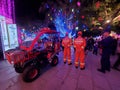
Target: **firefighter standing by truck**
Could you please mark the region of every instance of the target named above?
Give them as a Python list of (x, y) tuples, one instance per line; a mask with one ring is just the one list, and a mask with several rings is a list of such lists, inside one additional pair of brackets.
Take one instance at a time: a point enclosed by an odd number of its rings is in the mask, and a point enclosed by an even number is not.
[(80, 69), (83, 70), (85, 69), (85, 59), (84, 61), (85, 57), (85, 53), (86, 41), (82, 36), (82, 32), (80, 30), (78, 33), (78, 36), (74, 41), (75, 55), (75, 67), (78, 68), (79, 62), (78, 60), (80, 59)]
[(71, 59), (71, 48), (72, 42), (71, 37), (70, 39), (67, 32), (66, 34), (62, 41), (62, 45), (64, 48), (64, 53), (63, 51), (64, 57), (63, 55), (64, 59), (63, 57), (64, 61), (65, 64), (68, 59), (68, 65), (71, 65), (72, 64)]

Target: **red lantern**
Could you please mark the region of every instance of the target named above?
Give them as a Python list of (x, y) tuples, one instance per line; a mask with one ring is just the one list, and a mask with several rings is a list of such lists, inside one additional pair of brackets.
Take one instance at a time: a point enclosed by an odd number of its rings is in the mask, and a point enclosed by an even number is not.
[(99, 16), (98, 21), (103, 21), (103, 19), (104, 18), (100, 17)]
[(98, 9), (100, 6), (100, 1), (96, 2), (96, 8)]
[(80, 17), (83, 19), (86, 17), (83, 15)]

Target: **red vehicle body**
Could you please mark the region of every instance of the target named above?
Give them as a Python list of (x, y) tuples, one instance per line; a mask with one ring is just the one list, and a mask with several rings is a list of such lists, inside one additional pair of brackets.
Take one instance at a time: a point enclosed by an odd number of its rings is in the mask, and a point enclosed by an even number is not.
[[(51, 30), (48, 28), (42, 28), (40, 31), (31, 43), (32, 44), (28, 44), (29, 46), (30, 47), (24, 46), (22, 43), (19, 48), (15, 49), (12, 49), (5, 52), (6, 59), (7, 59), (9, 63), (14, 65), (15, 71), (19, 73), (23, 73), (23, 80), (27, 82), (30, 82), (36, 79), (40, 74), (40, 70), (49, 63), (53, 66), (56, 66), (58, 63), (58, 59), (57, 54), (59, 53), (60, 49), (60, 43), (59, 36), (59, 32), (55, 31), (56, 30)], [(44, 46), (43, 44), (42, 47), (45, 47), (41, 49), (41, 46), (38, 45), (42, 43), (43, 42), (38, 42), (41, 36), (45, 34), (47, 34), (52, 36), (56, 35), (58, 37), (52, 37), (50, 42), (49, 44), (51, 45), (48, 45), (48, 43), (49, 41), (44, 42)], [(37, 48), (35, 45), (37, 42)], [(56, 41), (54, 40), (57, 39)]]

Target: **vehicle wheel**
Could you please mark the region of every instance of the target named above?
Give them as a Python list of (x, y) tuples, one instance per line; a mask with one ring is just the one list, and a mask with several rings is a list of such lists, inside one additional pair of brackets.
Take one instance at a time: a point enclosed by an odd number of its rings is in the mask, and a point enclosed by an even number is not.
[(56, 66), (58, 63), (58, 58), (59, 57), (55, 56), (54, 57), (52, 60), (51, 64), (52, 66)]
[(28, 66), (28, 68), (27, 66), (23, 72), (23, 80), (26, 82), (31, 82), (35, 80), (39, 77), (40, 73), (40, 69), (36, 68), (38, 67), (32, 66)]
[(22, 73), (23, 72), (23, 68), (19, 65), (15, 64), (14, 67), (16, 72), (18, 73)]

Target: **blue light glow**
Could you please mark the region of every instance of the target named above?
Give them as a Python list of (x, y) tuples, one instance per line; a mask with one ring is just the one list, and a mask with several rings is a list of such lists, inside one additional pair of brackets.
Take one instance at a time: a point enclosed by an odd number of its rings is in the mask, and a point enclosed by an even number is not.
[(70, 4), (72, 1), (73, 0), (69, 0)]
[(84, 30), (88, 30), (88, 26), (84, 24), (80, 23), (83, 25), (79, 28), (84, 31)]
[(77, 30), (80, 28), (78, 27), (74, 28)]
[(73, 18), (73, 17), (72, 13), (70, 16), (66, 17), (66, 16), (61, 13), (63, 12), (59, 12), (59, 14), (55, 16), (55, 20), (54, 21), (56, 28), (57, 31), (60, 32), (60, 37), (64, 37), (66, 32), (68, 32), (70, 37), (74, 37), (76, 32), (75, 31), (74, 29), (72, 20), (69, 20)]

